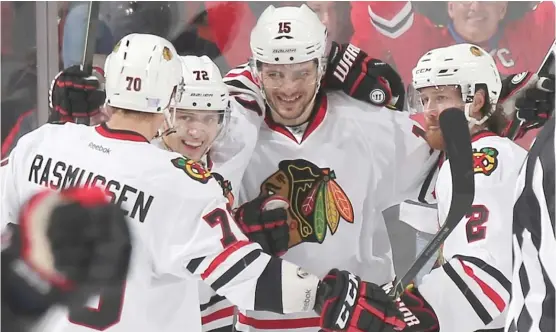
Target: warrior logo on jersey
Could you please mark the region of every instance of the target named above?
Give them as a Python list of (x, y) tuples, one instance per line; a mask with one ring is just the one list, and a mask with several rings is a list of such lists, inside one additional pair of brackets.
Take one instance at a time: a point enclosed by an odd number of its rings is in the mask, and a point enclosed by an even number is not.
[(262, 183), (260, 195), (268, 195), (277, 194), (287, 198), (291, 202), (288, 212), (288, 223), (290, 227), (290, 239), (289, 244), (290, 248), (303, 242), (310, 242), (323, 243), (328, 229), (332, 235), (337, 231), (341, 218), (349, 223), (354, 223), (354, 214), (352, 205), (348, 197), (336, 181), (335, 172), (328, 168), (321, 168), (305, 160), (297, 159), (295, 160), (284, 160), (279, 163), (279, 170), (272, 174)]
[(473, 158), (474, 174), (483, 174), (488, 176), (492, 174), (497, 167), (498, 163), (497, 155), (498, 157), (498, 152), (495, 148), (489, 147), (485, 147), (478, 150), (473, 148)]
[(229, 180), (225, 180), (222, 175), (213, 172), (212, 175), (214, 178), (220, 185), (223, 191), (223, 195), (228, 201), (228, 207), (230, 210), (233, 206), (235, 199), (235, 198), (232, 192), (232, 186), (230, 181)]
[(182, 170), (191, 178), (196, 181), (200, 182), (204, 184), (207, 183), (212, 176), (212, 174), (199, 163), (187, 158), (183, 157), (179, 157), (171, 160), (172, 164), (177, 168)]

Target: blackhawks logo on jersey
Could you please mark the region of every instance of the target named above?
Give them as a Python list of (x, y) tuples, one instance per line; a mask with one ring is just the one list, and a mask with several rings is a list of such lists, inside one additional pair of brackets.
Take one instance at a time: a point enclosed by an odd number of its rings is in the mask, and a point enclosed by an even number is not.
[(490, 147), (485, 147), (478, 150), (473, 148), (473, 165), (475, 174), (483, 174), (488, 176), (492, 174), (498, 165), (498, 161), (497, 157), (499, 152), (494, 148)]
[(343, 189), (338, 185), (334, 171), (328, 168), (320, 168), (307, 160), (298, 159), (294, 160), (284, 160), (279, 163), (279, 170), (272, 174), (262, 183), (260, 195), (278, 194), (289, 199), (290, 205), (288, 212), (288, 223), (290, 227), (290, 239), (289, 244), (290, 248), (303, 242), (311, 242), (322, 243), (326, 236), (328, 229), (332, 235), (338, 230), (341, 219), (349, 223), (354, 223), (354, 214), (352, 204)]
[(204, 184), (208, 182), (212, 175), (204, 166), (199, 163), (187, 158), (183, 157), (179, 157), (171, 160), (172, 164), (177, 168), (182, 170), (191, 178), (196, 181), (200, 182)]

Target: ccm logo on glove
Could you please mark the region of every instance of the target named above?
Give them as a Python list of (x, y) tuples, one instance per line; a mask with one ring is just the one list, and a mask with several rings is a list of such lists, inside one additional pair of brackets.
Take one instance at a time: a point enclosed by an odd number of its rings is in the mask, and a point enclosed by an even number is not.
[(345, 328), (351, 316), (355, 302), (357, 296), (359, 292), (359, 283), (357, 279), (354, 274), (348, 273), (348, 290), (339, 316), (336, 323), (341, 329)]

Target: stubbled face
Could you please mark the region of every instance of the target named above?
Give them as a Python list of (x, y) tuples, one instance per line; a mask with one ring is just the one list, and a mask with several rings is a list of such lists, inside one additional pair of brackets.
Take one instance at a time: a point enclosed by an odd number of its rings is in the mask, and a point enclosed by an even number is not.
[(429, 87), (420, 89), (418, 93), (423, 107), (424, 114), (426, 138), (430, 146), (435, 149), (442, 150), (444, 149), (445, 145), (442, 133), (439, 126), (439, 115), (448, 108), (455, 107), (459, 108), (463, 110), (464, 105), (459, 88), (454, 86), (444, 86), (440, 87)]
[(198, 162), (205, 155), (216, 138), (222, 129), (222, 124), (223, 111), (189, 110), (177, 110), (176, 115), (175, 128), (176, 132), (164, 137), (164, 141), (172, 151), (177, 152), (190, 159)]
[[(312, 110), (308, 109), (312, 103), (317, 87), (318, 73), (316, 61), (307, 61), (307, 62), (296, 64), (262, 64), (260, 71), (260, 77), (267, 101), (271, 108), (274, 118), (278, 122), (283, 119), (285, 122), (295, 121)], [(283, 123), (290, 126), (292, 123)]]
[(507, 1), (452, 1), (448, 3), (448, 13), (454, 25), (456, 32), (469, 42), (476, 43), (481, 43), (486, 41), (492, 37), (498, 29), (499, 24), (506, 14), (507, 5)]

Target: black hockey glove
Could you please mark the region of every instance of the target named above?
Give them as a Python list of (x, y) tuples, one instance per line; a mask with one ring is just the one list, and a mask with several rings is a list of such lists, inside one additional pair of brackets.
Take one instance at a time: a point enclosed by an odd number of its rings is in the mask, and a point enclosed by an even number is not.
[(403, 330), (405, 332), (439, 332), (439, 325), (437, 316), (432, 308), (422, 296), (419, 292), (417, 288), (410, 284), (396, 301), (398, 308), (403, 315), (406, 326)]
[(288, 202), (283, 197), (276, 195), (271, 196), (262, 196), (255, 199), (240, 206), (235, 212), (235, 218), (238, 225), (250, 241), (260, 244), (264, 252), (270, 255), (279, 256), (284, 254), (288, 250), (289, 234), (289, 228), (287, 222), (287, 209), (289, 206)]
[(398, 73), (388, 64), (378, 59), (371, 58), (363, 51), (351, 44), (346, 44), (340, 45), (332, 41), (331, 50), (328, 59), (327, 71), (325, 77), (324, 86), (331, 89), (338, 89), (343, 91), (352, 97), (361, 101), (367, 102), (380, 107), (385, 106), (397, 110), (403, 110), (405, 99), (405, 90), (404, 85)]
[(387, 295), (381, 287), (372, 283), (362, 281), (350, 272), (333, 269), (322, 280), (317, 292), (315, 310), (321, 317), (321, 327), (326, 331), (332, 330), (382, 332), (402, 330), (406, 325), (403, 320), (403, 316), (394, 303)]
[(106, 96), (105, 92), (100, 89), (100, 83), (97, 77), (93, 75), (89, 75), (83, 71), (79, 65), (74, 65), (58, 73), (52, 82), (49, 92), (49, 107), (50, 105), (49, 123), (57, 123), (74, 122), (89, 125), (91, 118), (99, 114), (99, 108), (104, 104)]
[(552, 74), (538, 76), (537, 74), (529, 72), (524, 72), (519, 74), (511, 75), (503, 80), (501, 94), (499, 103), (501, 104), (507, 117), (511, 119), (504, 133), (508, 137), (515, 139), (522, 137), (528, 130), (541, 127), (554, 112), (554, 103), (555, 93), (554, 84), (555, 78)]
[(42, 192), (32, 197), (22, 208), (19, 219), (19, 226), (12, 225), (9, 229), (11, 235), (3, 236), (3, 240), (8, 239), (7, 247), (2, 253), (2, 297), (15, 314), (33, 316), (39, 315), (54, 304), (73, 305), (82, 305), (88, 297), (103, 288), (118, 285), (126, 278), (131, 252), (130, 234), (125, 217), (119, 208), (107, 202), (103, 190), (96, 189), (73, 189), (60, 193)]

